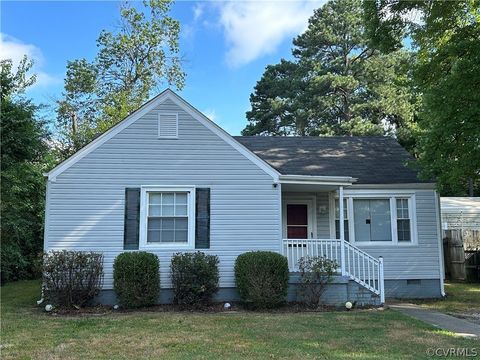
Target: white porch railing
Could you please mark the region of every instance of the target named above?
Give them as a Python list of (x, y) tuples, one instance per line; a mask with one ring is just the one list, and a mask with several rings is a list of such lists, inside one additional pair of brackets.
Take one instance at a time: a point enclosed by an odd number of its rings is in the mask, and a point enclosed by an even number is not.
[(283, 244), (284, 256), (287, 256), (290, 271), (295, 272), (299, 270), (298, 263), (301, 258), (305, 256), (318, 256), (325, 257), (332, 260), (336, 260), (340, 270), (341, 266), (341, 240), (333, 239), (284, 239)]
[(339, 272), (378, 295), (381, 297), (381, 303), (385, 303), (383, 261), (382, 257), (377, 259), (355, 246), (343, 240), (333, 239), (283, 239), (283, 255), (287, 257), (290, 271), (294, 272), (299, 270), (298, 265), (299, 260), (305, 256), (321, 256), (337, 262), (339, 267)]

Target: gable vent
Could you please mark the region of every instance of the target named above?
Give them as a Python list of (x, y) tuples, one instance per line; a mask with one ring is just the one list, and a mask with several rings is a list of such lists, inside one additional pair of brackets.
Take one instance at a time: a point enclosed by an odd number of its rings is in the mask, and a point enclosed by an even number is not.
[(158, 138), (178, 138), (178, 113), (160, 113), (158, 123)]

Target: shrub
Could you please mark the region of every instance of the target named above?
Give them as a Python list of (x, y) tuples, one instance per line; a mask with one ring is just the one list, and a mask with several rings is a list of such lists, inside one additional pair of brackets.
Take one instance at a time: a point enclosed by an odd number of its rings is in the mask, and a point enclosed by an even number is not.
[(337, 261), (328, 259), (324, 257), (317, 257), (305, 256), (300, 259), (298, 263), (299, 264), (300, 278), (300, 290), (304, 300), (310, 307), (317, 308), (321, 303), (321, 297), (325, 290), (327, 285), (331, 280), (338, 266)]
[(79, 307), (83, 306), (99, 292), (102, 284), (103, 276), (103, 255), (99, 253), (75, 251), (67, 251), (52, 251), (43, 255), (43, 276), (44, 296), (47, 301), (61, 307)]
[(235, 265), (235, 276), (236, 284), (241, 300), (248, 306), (267, 308), (275, 307), (283, 303), (286, 299), (288, 287), (289, 270), (287, 258), (275, 252), (261, 251), (243, 253), (237, 257)]
[(205, 305), (209, 304), (212, 300), (213, 296), (218, 289), (219, 275), (218, 265), (219, 261), (218, 257), (213, 255), (207, 255), (202, 252), (196, 252), (194, 253), (177, 253), (172, 257), (171, 264), (171, 273), (174, 296), (174, 303), (182, 305), (192, 306)]
[(119, 299), (120, 305), (125, 308), (134, 308), (150, 306), (156, 303), (159, 295), (160, 289), (159, 262), (158, 257), (152, 253), (144, 252), (125, 252), (118, 255), (115, 259), (113, 269), (114, 285), (114, 289)]

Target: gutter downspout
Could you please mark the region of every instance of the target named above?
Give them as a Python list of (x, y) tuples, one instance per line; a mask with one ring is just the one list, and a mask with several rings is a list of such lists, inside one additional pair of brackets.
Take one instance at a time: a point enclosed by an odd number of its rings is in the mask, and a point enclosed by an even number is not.
[(443, 297), (445, 297), (444, 277), (445, 275), (444, 264), (443, 241), (441, 222), (440, 209), (440, 198), (436, 190), (434, 190), (435, 200), (435, 206), (437, 225), (437, 231), (439, 251), (439, 264), (441, 295)]

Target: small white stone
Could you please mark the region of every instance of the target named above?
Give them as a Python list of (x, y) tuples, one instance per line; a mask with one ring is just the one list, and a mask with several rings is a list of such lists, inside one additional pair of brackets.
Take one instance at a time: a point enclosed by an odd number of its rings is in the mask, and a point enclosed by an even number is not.
[(346, 302), (345, 305), (346, 308), (350, 310), (352, 307), (353, 306), (351, 302)]
[(231, 308), (231, 304), (227, 302), (227, 303), (224, 304), (224, 309), (228, 310), (229, 309)]
[(45, 307), (45, 311), (49, 312), (53, 310), (53, 305), (49, 304), (48, 303)]
[(42, 297), (41, 299), (37, 301), (37, 305), (39, 305), (43, 303), (44, 299)]
[(114, 310), (118, 310), (119, 309), (119, 305), (114, 305), (113, 308)]

